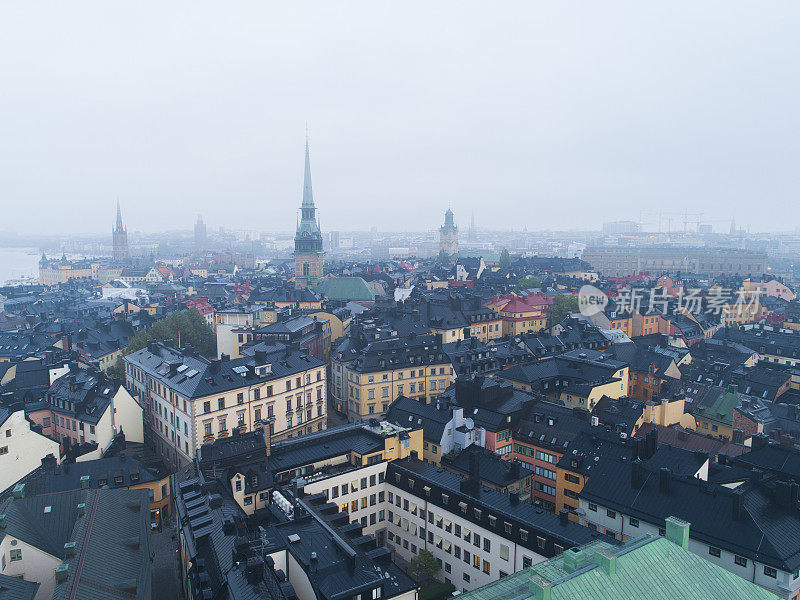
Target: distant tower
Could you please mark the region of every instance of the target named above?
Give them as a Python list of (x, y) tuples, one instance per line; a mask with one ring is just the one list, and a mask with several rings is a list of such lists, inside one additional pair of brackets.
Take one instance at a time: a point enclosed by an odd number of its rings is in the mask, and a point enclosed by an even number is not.
[(194, 245), (197, 250), (203, 250), (206, 248), (207, 240), (207, 232), (205, 223), (203, 222), (202, 215), (198, 215), (197, 220), (194, 226)]
[(130, 256), (127, 237), (127, 230), (123, 223), (119, 201), (117, 199), (117, 204), (116, 223), (115, 227), (112, 231), (113, 247), (112, 257), (115, 262), (124, 262), (129, 260)]
[(737, 231), (735, 222), (735, 218), (732, 217), (730, 228), (730, 235), (736, 235)]
[(468, 242), (477, 242), (477, 233), (475, 225), (475, 216), (473, 211), (471, 215), (470, 225), (468, 233)]
[(458, 254), (458, 229), (454, 222), (454, 216), (452, 210), (448, 208), (447, 212), (445, 214), (445, 220), (444, 224), (440, 229), (440, 250), (444, 251), (449, 256), (454, 256)]
[(323, 278), (323, 256), (322, 237), (313, 198), (308, 139), (306, 136), (303, 195), (301, 209), (301, 217), (297, 227), (295, 239), (295, 287), (300, 288), (305, 288), (309, 285), (316, 285)]

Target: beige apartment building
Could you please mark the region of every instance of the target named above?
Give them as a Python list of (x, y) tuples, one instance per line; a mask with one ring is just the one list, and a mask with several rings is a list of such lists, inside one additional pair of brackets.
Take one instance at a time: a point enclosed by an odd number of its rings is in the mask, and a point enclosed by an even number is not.
[(147, 440), (170, 465), (179, 466), (188, 463), (202, 444), (232, 435), (235, 430), (240, 433), (269, 427), (272, 439), (280, 440), (324, 429), (326, 425), (326, 371), (324, 362), (297, 350), (287, 349), (272, 353), (261, 352), (237, 359), (223, 358), (209, 360), (194, 353), (182, 351), (162, 343), (150, 343), (147, 347), (125, 357), (127, 386), (145, 408), (145, 431)]
[(400, 395), (427, 402), (441, 394), (452, 382), (451, 366), (447, 357), (443, 352), (440, 337), (432, 335), (422, 335), (402, 339), (396, 338), (373, 342), (361, 351), (357, 358), (344, 366), (344, 384), (346, 392), (346, 407), (349, 420), (358, 421), (370, 418), (384, 418), (389, 404)]

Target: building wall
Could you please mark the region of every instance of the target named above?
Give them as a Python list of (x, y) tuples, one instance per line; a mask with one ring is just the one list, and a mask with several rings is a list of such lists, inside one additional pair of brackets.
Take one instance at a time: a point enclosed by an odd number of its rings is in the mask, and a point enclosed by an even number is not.
[[(683, 398), (674, 400), (662, 400), (658, 403), (649, 404), (645, 406), (643, 412), (642, 423), (649, 423), (666, 427), (674, 424), (678, 424), (687, 429), (695, 430), (696, 426), (696, 422), (694, 416), (684, 412), (685, 401)], [(640, 423), (636, 425), (637, 430), (641, 423)]]
[[(387, 482), (387, 544), (402, 563), (409, 563), (412, 557), (424, 549), (429, 551), (442, 562), (442, 569), (438, 577), (449, 580), (457, 589), (467, 591), (495, 581), (502, 576), (516, 572), (528, 564), (527, 558), (532, 565), (544, 561), (545, 557), (502, 537), (496, 533), (474, 524), (462, 515), (438, 507)], [(473, 542), (475, 532), (480, 536), (480, 546), (476, 547)], [(464, 562), (465, 550), (469, 553), (469, 564)], [(427, 516), (429, 510), (433, 513), (432, 523)], [(489, 540), (489, 550), (484, 549), (485, 540)], [(468, 530), (470, 542), (464, 539)], [(429, 532), (433, 537), (433, 541), (429, 541)], [(478, 562), (477, 568), (474, 561), (477, 556)], [(469, 577), (469, 582), (464, 579), (465, 574)], [(456, 557), (456, 546), (460, 557)], [(450, 552), (445, 548), (450, 544)]]
[(385, 519), (385, 477), (387, 461), (377, 463), (315, 481), (304, 486), (306, 494), (324, 493), (330, 502), (336, 503), (340, 510), (349, 514), (351, 521), (358, 521), (364, 526), (364, 534), (373, 535), (384, 540), (387, 523)]
[[(55, 586), (55, 578), (54, 569), (63, 561), (19, 539), (7, 535), (0, 540), (0, 573), (13, 577), (17, 577), (40, 584), (34, 600), (51, 600)], [(10, 557), (11, 550), (21, 550), (22, 556), (21, 560), (11, 562)]]
[[(690, 526), (688, 549), (702, 558), (761, 586), (771, 590), (786, 598), (794, 598), (800, 588), (800, 578), (794, 580), (790, 573), (778, 570), (777, 577), (773, 578), (766, 576), (764, 572), (764, 564), (747, 559), (747, 565), (743, 567), (734, 563), (735, 553), (720, 549), (720, 557), (712, 556), (709, 552), (709, 544), (699, 541), (692, 536), (693, 531)], [(596, 526), (599, 531), (607, 531), (620, 539), (628, 539), (646, 534), (653, 535), (661, 535), (660, 529), (666, 524), (649, 522), (639, 518), (639, 527), (631, 527), (630, 516), (626, 514), (612, 511), (613, 517), (608, 514), (608, 509), (601, 505), (596, 505), (596, 510), (590, 509), (588, 501), (581, 499), (580, 506), (586, 514), (582, 520), (582, 524)], [(790, 590), (786, 592), (780, 586)]]
[[(323, 278), (323, 253), (295, 253), (295, 288), (305, 288), (311, 285), (316, 286)], [(308, 276), (304, 276), (304, 269), (307, 264), (308, 268)]]
[(41, 464), (41, 459), (50, 454), (59, 459), (60, 455), (59, 446), (57, 442), (31, 430), (30, 424), (25, 417), (24, 409), (11, 414), (5, 422), (0, 425), (0, 489), (6, 489)]
[(766, 253), (715, 249), (652, 247), (641, 248), (629, 247), (607, 247), (603, 248), (587, 248), (580, 257), (605, 276), (623, 277), (645, 272), (658, 275), (666, 272), (701, 273), (712, 275), (738, 275), (761, 274), (766, 272)]
[[(233, 428), (240, 427), (240, 431), (250, 431), (261, 426), (260, 421), (272, 418), (272, 440), (277, 441), (326, 428), (327, 414), (326, 391), (326, 369), (321, 366), (263, 383), (248, 385), (226, 392), (194, 399), (185, 399), (131, 364), (126, 368), (127, 386), (149, 407), (145, 412), (149, 417), (146, 425), (155, 448), (170, 465), (182, 465), (192, 459), (197, 449), (205, 442), (229, 435)], [(302, 422), (298, 423), (297, 399), (300, 395), (302, 404)], [(287, 400), (291, 400), (291, 411), (287, 411)], [(206, 435), (206, 422), (210, 428), (210, 434)], [(312, 412), (310, 421), (307, 415), (309, 408)], [(206, 413), (206, 401), (209, 409)]]
[(114, 409), (113, 422), (114, 420), (114, 434), (120, 431), (124, 432), (126, 441), (140, 443), (144, 443), (143, 424), (143, 412), (142, 408), (125, 388), (124, 386), (120, 386), (112, 402)]
[(348, 418), (352, 421), (359, 421), (369, 418), (383, 418), (390, 403), (400, 395), (417, 399), (425, 399), (428, 403), (431, 398), (440, 394), (449, 386), (452, 380), (450, 363), (443, 362), (432, 365), (421, 365), (415, 369), (407, 368), (372, 372), (363, 374), (349, 367), (345, 368)]

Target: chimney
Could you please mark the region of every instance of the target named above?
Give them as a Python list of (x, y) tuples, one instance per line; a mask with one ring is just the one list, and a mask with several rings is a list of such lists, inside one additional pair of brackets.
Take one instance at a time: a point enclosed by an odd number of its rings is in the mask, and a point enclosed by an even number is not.
[(732, 516), (733, 520), (737, 521), (741, 520), (743, 513), (743, 494), (740, 490), (736, 490), (732, 495)]
[(751, 447), (752, 451), (758, 450), (763, 448), (767, 446), (769, 442), (769, 439), (767, 435), (762, 433), (758, 433), (751, 437)]
[(657, 428), (654, 428), (646, 434), (647, 458), (650, 458), (656, 453), (658, 440), (658, 432)]
[(479, 458), (478, 454), (475, 452), (469, 453), (469, 478), (474, 482), (480, 482)]
[(641, 460), (637, 459), (631, 463), (631, 487), (634, 489), (640, 489), (643, 484), (643, 468)]
[(254, 354), (256, 365), (262, 365), (266, 363), (267, 357), (267, 352), (260, 350), (256, 350)]
[(569, 513), (570, 511), (568, 509), (564, 508), (559, 511), (559, 519), (560, 523), (562, 526), (566, 526), (568, 524), (569, 520)]
[(519, 462), (515, 461), (510, 462), (510, 468), (509, 472), (510, 476), (513, 480), (519, 479), (521, 470), (521, 466)]
[(616, 573), (616, 563), (617, 557), (613, 550), (609, 548), (600, 548), (594, 552), (593, 561), (597, 563), (599, 568), (602, 569), (605, 574), (609, 576), (614, 576)]
[(531, 600), (551, 600), (552, 596), (552, 583), (541, 575), (532, 570), (530, 577), (529, 590)]
[(213, 374), (219, 373), (219, 372), (221, 368), (221, 360), (219, 359), (212, 359), (210, 362), (209, 371)]
[(690, 527), (689, 523), (670, 515), (665, 522), (665, 528), (666, 538), (684, 549), (688, 549), (689, 533)]
[(733, 429), (732, 436), (732, 442), (735, 444), (740, 444), (740, 445), (744, 444), (744, 430), (736, 428), (738, 429)]
[(667, 467), (662, 467), (659, 472), (659, 491), (663, 494), (669, 494), (670, 490), (671, 470)]
[(511, 489), (509, 493), (509, 502), (511, 506), (515, 506), (519, 504), (519, 490), (515, 489)]

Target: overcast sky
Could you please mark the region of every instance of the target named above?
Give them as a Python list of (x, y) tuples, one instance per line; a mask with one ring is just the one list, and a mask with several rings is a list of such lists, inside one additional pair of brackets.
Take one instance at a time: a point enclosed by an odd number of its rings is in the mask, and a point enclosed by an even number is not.
[(314, 191), (323, 229), (423, 230), (438, 227), (449, 204), (463, 227), (473, 210), (480, 228), (599, 228), (603, 220), (642, 218), (653, 229), (660, 209), (676, 224), (684, 210), (699, 212), (718, 229), (727, 230), (731, 216), (754, 229), (792, 229), (800, 223), (798, 108), (800, 40), (800, 2), (642, 2), (430, 2), (299, 2), (108, 1), (42, 2), (26, 1), (0, 3), (0, 230), (77, 233), (106, 232), (113, 224), (115, 198), (119, 196), (130, 232), (190, 228), (199, 212), (210, 226), (293, 231), (301, 194), (305, 122), (309, 126)]

